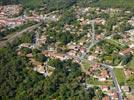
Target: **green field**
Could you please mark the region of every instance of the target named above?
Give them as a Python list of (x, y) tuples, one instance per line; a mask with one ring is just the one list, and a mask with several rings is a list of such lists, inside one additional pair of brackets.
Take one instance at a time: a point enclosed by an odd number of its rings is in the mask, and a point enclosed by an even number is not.
[(109, 86), (113, 84), (112, 81), (107, 81), (101, 82), (103, 81), (98, 81), (98, 80), (92, 77), (88, 77), (90, 78), (87, 78), (86, 82), (88, 83), (86, 84), (99, 85), (105, 85)]
[(111, 44), (118, 48), (122, 49), (126, 47), (126, 45), (119, 42), (113, 39), (110, 39), (106, 40), (106, 42)]
[(125, 77), (123, 69), (119, 69), (115, 68), (114, 71), (117, 79), (120, 85), (123, 85), (125, 81)]
[(83, 60), (82, 63), (82, 67), (85, 68), (83, 69), (87, 71), (91, 66), (88, 60)]
[(134, 0), (100, 0), (95, 3), (94, 4), (95, 6), (106, 7), (114, 7), (117, 8), (115, 7), (119, 8), (117, 7), (122, 8), (134, 8)]
[(132, 69), (133, 71), (134, 69), (134, 56), (131, 61), (127, 64), (127, 67)]

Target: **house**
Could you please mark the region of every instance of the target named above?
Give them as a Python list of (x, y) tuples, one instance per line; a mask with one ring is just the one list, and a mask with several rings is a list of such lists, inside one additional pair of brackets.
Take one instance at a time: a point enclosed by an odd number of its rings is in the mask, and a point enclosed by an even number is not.
[(100, 86), (101, 90), (104, 91), (108, 91), (109, 89), (109, 87), (104, 85), (105, 86)]
[(96, 35), (95, 39), (98, 40), (102, 40), (104, 37), (100, 34), (98, 35)]
[(102, 70), (98, 78), (100, 82), (101, 81), (106, 81), (107, 78), (109, 78), (109, 75), (107, 70)]
[(80, 22), (80, 24), (81, 26), (91, 24), (91, 21), (89, 19), (85, 19), (83, 18), (79, 20)]
[(134, 75), (134, 74), (133, 70), (129, 69), (124, 69), (124, 73), (126, 77), (127, 78), (128, 78), (133, 75)]
[(110, 97), (107, 95), (103, 97), (102, 100), (110, 100)]
[(130, 41), (134, 41), (134, 29), (130, 29), (132, 30), (125, 31), (128, 35), (129, 33), (130, 38), (129, 39)]
[(130, 44), (129, 47), (133, 49), (134, 49), (134, 44)]
[(59, 59), (63, 61), (63, 60), (67, 59), (66, 55), (62, 54), (59, 54), (57, 53), (53, 55), (54, 58)]
[(76, 56), (77, 52), (74, 50), (70, 50), (70, 51), (66, 53), (71, 56)]
[(68, 49), (69, 49), (72, 50), (70, 49), (78, 51), (80, 48), (80, 46), (72, 43), (68, 43), (70, 44), (67, 44)]
[(99, 46), (98, 45), (95, 49), (95, 53), (98, 54), (102, 54), (102, 48)]
[(18, 48), (20, 49), (24, 47), (26, 48), (30, 48), (31, 44), (32, 43), (23, 43), (19, 45)]
[(97, 64), (93, 64), (91, 68), (88, 69), (88, 75), (90, 75), (91, 74), (101, 66), (100, 64), (96, 63)]
[(107, 91), (107, 95), (109, 95), (111, 99), (112, 100), (118, 100), (118, 94), (116, 90), (114, 89), (115, 90), (111, 90)]
[(36, 65), (38, 66), (34, 67), (34, 71), (36, 71), (40, 73), (40, 74), (44, 74), (45, 72), (44, 66), (42, 65)]
[(122, 86), (121, 89), (125, 92), (130, 92), (129, 86)]
[(132, 17), (129, 21), (128, 19), (128, 23), (132, 26), (134, 26), (134, 17)]
[(114, 100), (118, 100), (118, 93), (116, 92), (114, 92), (112, 97), (113, 99)]
[(42, 52), (45, 56), (56, 58), (54, 59), (66, 60), (64, 59), (69, 59), (69, 57), (64, 54), (57, 53), (53, 51), (49, 51), (45, 50)]
[(33, 57), (32, 53), (28, 54), (27, 53), (26, 57), (31, 58)]
[(92, 55), (90, 55), (89, 57), (88, 55), (88, 60), (91, 61), (95, 60), (96, 58), (97, 60), (97, 57)]
[(86, 48), (82, 48), (84, 47), (80, 48), (80, 52), (83, 53), (87, 52), (86, 51)]
[(106, 78), (101, 76), (97, 79), (99, 79), (99, 81), (106, 81)]
[(97, 18), (93, 20), (95, 21), (95, 23), (99, 25), (105, 25), (106, 21), (105, 19)]
[(36, 39), (36, 45), (37, 43), (38, 47), (41, 47), (42, 44), (45, 44), (46, 40), (47, 40), (45, 36), (42, 35), (42, 36)]
[(127, 48), (123, 50), (118, 53), (123, 56), (127, 55), (134, 52), (133, 51), (131, 48)]

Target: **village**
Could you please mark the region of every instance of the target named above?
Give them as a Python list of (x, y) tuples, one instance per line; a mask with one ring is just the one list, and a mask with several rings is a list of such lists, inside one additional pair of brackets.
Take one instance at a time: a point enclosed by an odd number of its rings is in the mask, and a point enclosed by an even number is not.
[[(134, 16), (128, 19), (127, 19), (126, 23), (130, 25), (129, 29), (120, 33), (121, 29), (119, 26), (124, 25), (122, 19), (128, 18), (129, 13), (131, 17), (131, 11), (124, 11), (124, 16), (118, 16), (116, 24), (112, 25), (112, 33), (107, 34), (106, 28), (102, 28), (108, 25), (108, 19), (102, 16), (105, 14), (112, 17), (117, 13), (121, 13), (121, 9), (106, 9), (108, 10), (97, 8), (88, 7), (86, 8), (80, 8), (77, 5), (74, 9), (77, 22), (74, 24), (64, 24), (62, 30), (55, 30), (58, 31), (66, 32), (67, 30), (71, 34), (77, 34), (78, 36), (82, 34), (82, 37), (77, 41), (72, 41), (64, 45), (60, 44), (59, 41), (54, 43), (48, 44), (47, 40), (55, 38), (54, 36), (48, 35), (47, 29), (51, 27), (51, 31), (56, 29), (55, 26), (50, 27), (49, 22), (47, 25), (41, 26), (36, 29), (37, 31), (33, 30), (34, 33), (35, 31), (34, 42), (30, 43), (23, 43), (18, 45), (17, 54), (20, 56), (25, 56), (29, 59), (29, 63), (34, 66), (33, 71), (37, 71), (39, 73), (44, 75), (44, 77), (50, 77), (55, 69), (47, 64), (49, 59), (58, 59), (62, 61), (70, 59), (77, 63), (81, 64), (81, 69), (87, 76), (86, 83), (85, 81), (86, 88), (97, 86), (96, 93), (100, 89), (105, 95), (102, 100), (133, 100), (134, 88), (131, 88), (126, 82), (127, 79), (134, 76), (134, 69), (132, 68), (134, 63)], [(50, 18), (43, 15), (39, 15), (35, 12), (31, 10), (31, 16), (23, 15), (19, 16), (22, 11), (21, 5), (15, 6), (4, 6), (0, 7), (0, 28), (5, 30), (5, 27), (14, 28), (24, 24), (31, 20), (31, 21), (35, 21), (39, 23), (46, 18)], [(42, 62), (35, 59), (33, 52), (35, 49), (40, 50), (38, 54), (45, 56), (47, 60)], [(57, 17), (57, 15), (53, 15), (52, 17), (57, 23), (60, 19), (61, 15)], [(129, 64), (125, 63), (130, 59), (132, 59)], [(96, 13), (96, 17), (91, 17)], [(46, 44), (48, 47), (44, 48)], [(18, 17), (12, 17), (16, 15)], [(39, 30), (41, 27), (41, 31)], [(15, 10), (18, 9), (18, 11)]]
[(47, 20), (51, 19), (55, 21), (59, 19), (57, 17), (56, 15), (52, 16), (54, 15), (50, 15), (49, 17), (46, 15), (36, 15), (38, 14), (33, 11), (29, 11), (29, 14), (27, 14), (23, 13), (23, 9), (21, 5), (10, 5), (8, 6), (0, 6), (0, 27), (1, 31), (4, 31), (4, 28), (12, 29), (23, 25), (29, 22), (40, 22), (45, 20), (46, 18)]

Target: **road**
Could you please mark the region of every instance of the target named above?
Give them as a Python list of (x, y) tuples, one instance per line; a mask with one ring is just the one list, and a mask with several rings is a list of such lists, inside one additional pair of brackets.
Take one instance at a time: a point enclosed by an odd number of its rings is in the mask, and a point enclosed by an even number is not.
[(122, 93), (122, 91), (116, 77), (114, 71), (113, 72), (113, 67), (109, 65), (105, 64), (101, 64), (101, 65), (109, 70), (110, 74), (111, 75), (114, 82), (115, 86), (116, 87), (119, 99), (119, 100), (123, 100)]
[[(114, 71), (113, 72), (113, 67), (109, 65), (103, 64), (101, 64), (102, 66), (108, 69), (111, 74), (109, 75), (111, 75), (114, 82), (114, 84), (117, 90), (119, 100), (123, 100), (122, 93), (122, 91), (116, 77)], [(93, 30), (91, 43), (87, 49), (89, 51), (87, 51), (80, 56), (82, 57), (79, 58), (81, 62), (83, 60), (92, 47), (98, 43), (102, 41), (101, 39), (100, 41), (95, 41), (94, 36), (95, 38), (95, 34)], [(116, 33), (106, 37), (102, 40), (104, 40), (107, 39), (111, 39), (114, 35), (116, 35)]]
[[(81, 57), (78, 59), (83, 60), (84, 58), (90, 50), (90, 49), (100, 42), (103, 41), (101, 40), (95, 41), (94, 36), (95, 38), (94, 33), (92, 33), (92, 37), (91, 44), (86, 48), (86, 52), (82, 53)], [(110, 39), (115, 35), (117, 34), (112, 34), (112, 35), (105, 37), (103, 40)]]
[[(46, 17), (54, 13), (59, 12), (57, 11), (53, 11), (55, 12), (51, 12), (45, 15), (41, 21), (40, 23), (39, 21), (39, 23), (29, 27), (19, 32), (14, 33), (16, 34), (11, 34), (5, 37), (4, 37), (3, 41), (0, 41), (0, 47), (1, 47), (5, 46), (7, 42), (12, 43), (15, 38), (19, 37), (24, 33), (26, 32), (34, 29), (41, 25), (42, 22), (47, 23), (45, 22), (54, 21), (54, 22), (57, 21), (57, 18), (55, 18), (51, 16), (50, 18), (48, 17)], [(39, 19), (40, 19), (40, 18), (39, 17)]]
[[(17, 33), (15, 34), (3, 41), (0, 41), (0, 47), (1, 47), (5, 46), (7, 42), (12, 43), (14, 40), (15, 39), (18, 37), (19, 37), (24, 33), (30, 30), (32, 30), (40, 26), (41, 24), (42, 23), (38, 23), (38, 24), (31, 26), (19, 32), (15, 32)], [(7, 37), (8, 37), (8, 36), (7, 35)], [(5, 38), (6, 38), (6, 37), (5, 36)]]

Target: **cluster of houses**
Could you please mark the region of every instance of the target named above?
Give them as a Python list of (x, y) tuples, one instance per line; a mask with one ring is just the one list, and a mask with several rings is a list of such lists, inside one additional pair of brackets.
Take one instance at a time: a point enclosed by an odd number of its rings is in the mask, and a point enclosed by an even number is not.
[[(104, 100), (118, 100), (118, 94), (115, 88), (114, 88), (110, 86), (100, 86), (100, 88), (105, 94), (105, 96), (101, 99)], [(122, 86), (121, 89), (127, 94), (131, 93), (130, 92), (130, 88), (127, 86)], [(131, 99), (125, 98), (125, 100), (129, 100)]]
[(46, 40), (46, 37), (44, 36), (40, 36), (42, 37), (39, 37), (35, 39), (35, 43), (23, 43), (18, 46), (18, 50), (20, 50), (22, 48), (27, 48), (34, 49), (40, 47), (44, 44), (45, 44)]
[(112, 88), (114, 89), (110, 88), (110, 86), (100, 86), (101, 90), (106, 93), (106, 97), (105, 95), (102, 100), (118, 100), (118, 94), (116, 90), (117, 89)]
[(40, 15), (36, 14), (33, 10), (32, 13), (29, 15), (22, 14), (21, 17), (20, 14), (22, 13), (23, 9), (21, 6), (22, 5), (6, 5), (4, 6), (0, 6), (0, 29), (2, 29), (6, 27), (10, 28), (14, 28), (18, 26), (22, 25), (27, 22), (30, 21), (40, 22), (44, 20), (50, 20), (55, 21), (59, 20), (59, 17), (55, 16), (57, 15), (52, 14), (51, 16), (51, 14), (48, 16), (44, 15)]
[[(73, 59), (73, 61), (80, 63), (80, 58), (83, 53), (87, 52), (87, 50), (84, 46), (84, 42), (86, 42), (86, 40), (83, 40), (85, 41), (78, 44), (74, 43), (70, 43), (65, 46), (65, 47), (68, 51), (64, 53), (58, 52), (57, 51), (54, 46), (50, 46), (47, 50), (42, 50), (42, 54), (48, 57), (56, 59), (60, 59), (62, 61), (68, 59)], [(92, 67), (89, 68), (86, 73), (87, 75), (91, 76), (101, 82), (104, 82), (111, 81), (110, 72), (106, 69), (103, 68), (99, 63), (100, 59), (97, 56), (103, 53), (104, 53), (102, 47), (98, 46), (96, 46), (92, 54), (90, 55), (86, 55), (87, 57), (87, 59), (90, 63)], [(108, 13), (112, 12), (113, 13), (121, 11), (118, 9), (109, 9), (105, 10), (97, 8), (98, 9), (88, 8), (84, 8), (80, 9), (76, 7), (77, 12), (76, 10), (77, 15), (75, 16), (79, 19), (77, 19), (80, 23), (80, 28), (76, 27), (78, 26), (70, 25), (64, 25), (64, 29), (62, 30), (68, 31), (72, 34), (83, 32), (83, 30), (81, 26), (87, 25), (92, 23), (92, 20), (86, 19), (88, 18), (81, 17), (81, 14), (85, 14), (88, 16), (90, 10), (96, 10), (96, 14), (97, 13), (103, 12)], [(118, 94), (115, 88), (112, 87), (114, 86), (101, 85), (100, 88), (106, 95), (103, 99), (104, 100), (118, 100)], [(25, 56), (29, 57), (31, 63), (35, 66), (34, 69), (36, 71), (42, 74), (46, 75), (47, 71), (46, 67), (44, 67), (48, 65), (40, 63), (34, 59), (32, 58), (32, 54), (28, 54)], [(19, 48), (20, 49), (24, 47), (32, 49), (38, 47), (36, 46), (41, 47), (46, 41), (46, 37), (42, 36), (39, 38), (38, 38), (35, 44), (28, 43), (24, 43), (18, 46)], [(134, 42), (134, 30), (130, 30), (124, 33), (127, 33), (122, 35), (123, 39), (121, 39), (123, 43), (124, 41), (128, 42), (128, 39)], [(39, 21), (45, 17), (41, 16), (38, 16), (38, 15), (33, 13), (32, 16), (22, 16), (24, 17), (19, 19), (19, 20), (23, 20), (25, 23), (25, 20), (32, 20)], [(134, 43), (131, 43), (128, 48), (124, 49), (119, 52), (120, 55), (124, 56), (134, 52)], [(96, 18), (94, 19), (93, 19), (96, 25), (104, 25), (106, 24), (106, 20), (102, 18)], [(124, 69), (124, 72), (126, 76), (133, 75), (134, 73), (134, 72), (128, 69)], [(126, 93), (129, 93), (130, 90), (128, 86), (121, 86), (122, 90)], [(95, 40), (102, 40), (104, 37), (104, 35), (100, 34), (99, 34), (95, 36)], [(133, 20), (134, 18), (133, 18), (128, 21), (132, 26), (133, 24)], [(56, 19), (56, 17), (51, 15), (52, 19)], [(88, 37), (87, 35), (88, 41), (91, 36), (92, 35), (89, 35)], [(0, 20), (0, 23), (2, 23), (2, 20)], [(8, 25), (10, 21), (7, 21)], [(52, 74), (52, 71), (50, 71), (50, 74)], [(89, 30), (90, 32), (92, 31), (90, 30)], [(17, 23), (20, 24), (22, 23)], [(92, 52), (91, 50), (90, 52)], [(98, 71), (99, 69), (99, 73)], [(15, 24), (16, 26), (16, 23)]]
[(10, 26), (14, 21), (14, 24), (21, 24), (22, 22), (22, 20), (18, 19), (12, 19), (11, 17), (15, 16), (16, 14), (18, 16), (21, 12), (23, 8), (19, 5), (8, 5), (4, 6), (0, 6), (0, 29), (4, 27), (6, 25)]
[(23, 9), (21, 5), (7, 5), (3, 6), (0, 6), (0, 18), (3, 18), (12, 17), (16, 15), (19, 15), (20, 13)]
[(14, 28), (18, 26), (23, 25), (23, 24), (29, 22), (27, 21), (31, 21), (40, 22), (42, 20), (42, 16), (20, 16), (16, 18), (0, 18), (0, 27), (2, 28), (6, 27), (10, 28)]

